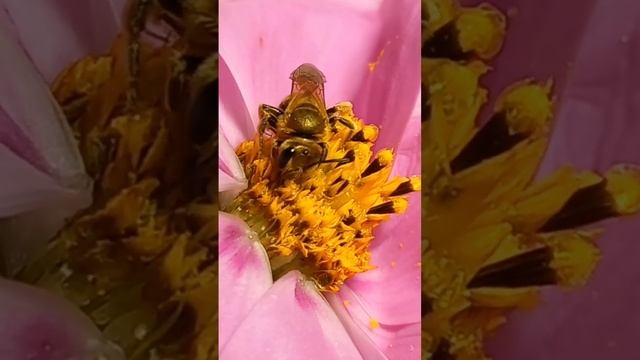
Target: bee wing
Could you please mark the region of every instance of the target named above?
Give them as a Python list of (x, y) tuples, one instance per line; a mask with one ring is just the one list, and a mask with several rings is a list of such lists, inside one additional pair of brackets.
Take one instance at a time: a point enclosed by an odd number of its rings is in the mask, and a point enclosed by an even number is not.
[(290, 77), (292, 81), (291, 97), (306, 96), (310, 96), (316, 99), (316, 100), (323, 108), (325, 107), (324, 94), (324, 84), (326, 80), (322, 72), (313, 65), (308, 63), (301, 65), (293, 71)]

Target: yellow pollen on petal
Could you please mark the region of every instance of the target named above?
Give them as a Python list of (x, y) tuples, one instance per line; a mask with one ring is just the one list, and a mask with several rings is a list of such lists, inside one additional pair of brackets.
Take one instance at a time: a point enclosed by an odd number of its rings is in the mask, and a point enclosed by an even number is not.
[(314, 281), (321, 291), (337, 292), (345, 281), (359, 273), (373, 269), (369, 247), (374, 238), (373, 230), (392, 215), (404, 213), (408, 206), (407, 195), (420, 189), (420, 177), (400, 177), (390, 178), (394, 157), (392, 149), (383, 149), (374, 154), (372, 149), (379, 130), (375, 125), (366, 125), (354, 115), (350, 103), (344, 102), (336, 105), (337, 113), (353, 125), (353, 129), (340, 122), (330, 126), (322, 140), (327, 146), (327, 160), (347, 159), (344, 163), (330, 162), (315, 165), (294, 176), (279, 173), (277, 159), (272, 157), (275, 138), (263, 137), (261, 152), (258, 138), (243, 142), (236, 150), (249, 180), (248, 188), (236, 197), (228, 207), (228, 211), (240, 216), (257, 233), (271, 260), (275, 278), (289, 270), (298, 270)]
[(378, 320), (371, 318), (369, 321), (369, 325), (370, 329), (374, 330), (380, 327)]
[(382, 49), (378, 55), (377, 59), (374, 62), (368, 63), (368, 67), (370, 72), (374, 72), (382, 58), (384, 54), (384, 49)]

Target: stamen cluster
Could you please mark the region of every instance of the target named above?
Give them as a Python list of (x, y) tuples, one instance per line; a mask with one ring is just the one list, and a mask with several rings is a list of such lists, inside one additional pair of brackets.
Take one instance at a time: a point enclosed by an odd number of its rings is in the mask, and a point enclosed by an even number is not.
[(393, 151), (385, 148), (373, 156), (372, 148), (379, 129), (373, 125), (366, 125), (353, 115), (352, 104), (344, 102), (337, 106), (339, 115), (354, 124), (354, 130), (338, 122), (333, 124), (325, 139), (328, 149), (327, 159), (349, 159), (346, 163), (328, 163), (315, 165), (296, 177), (279, 174), (271, 154), (276, 139), (266, 139), (263, 144), (264, 148), (260, 152), (258, 139), (243, 142), (239, 147), (237, 153), (249, 178), (249, 187), (233, 201), (229, 210), (241, 217), (258, 233), (268, 253), (275, 274), (294, 268), (300, 270), (316, 282), (320, 290), (336, 292), (347, 279), (357, 274), (371, 269), (369, 246), (374, 239), (373, 230), (390, 215), (403, 213), (407, 207), (407, 193), (421, 189), (419, 178), (396, 177), (389, 180), (393, 164)]

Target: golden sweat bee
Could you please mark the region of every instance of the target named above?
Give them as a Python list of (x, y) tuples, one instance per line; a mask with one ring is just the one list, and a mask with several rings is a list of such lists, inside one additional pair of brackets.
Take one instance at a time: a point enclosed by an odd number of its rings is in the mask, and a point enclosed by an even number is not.
[(343, 164), (351, 161), (349, 157), (328, 160), (326, 140), (331, 126), (335, 126), (336, 122), (340, 122), (351, 129), (355, 129), (352, 123), (339, 115), (336, 107), (326, 109), (324, 90), (325, 77), (314, 65), (307, 63), (301, 65), (293, 71), (290, 77), (292, 84), (290, 95), (285, 98), (278, 107), (263, 104), (259, 106), (260, 125), (258, 130), (259, 134), (260, 148), (262, 150), (265, 137), (273, 136), (276, 142), (272, 154), (277, 165), (279, 174), (285, 176), (292, 176), (316, 165), (333, 162)]
[(378, 127), (357, 117), (352, 102), (344, 101), (326, 109), (324, 92), (325, 76), (313, 64), (301, 64), (291, 74), (291, 91), (278, 106), (260, 105), (258, 109), (259, 122), (255, 136), (239, 144), (236, 153), (246, 175), (248, 186), (226, 204), (223, 210), (242, 219), (255, 233), (268, 255), (274, 281), (292, 270), (299, 271), (323, 292), (337, 292), (346, 281), (360, 273), (373, 269), (369, 247), (374, 238), (373, 230), (393, 214), (402, 214), (408, 207), (408, 193), (420, 190), (420, 177), (392, 177), (394, 151), (388, 148), (375, 151), (374, 146), (379, 133)]

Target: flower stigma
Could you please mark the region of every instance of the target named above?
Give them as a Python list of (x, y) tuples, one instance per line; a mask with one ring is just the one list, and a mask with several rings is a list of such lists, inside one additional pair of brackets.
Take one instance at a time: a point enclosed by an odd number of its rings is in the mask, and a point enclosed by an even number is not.
[[(390, 177), (395, 153), (390, 149), (382, 149), (373, 155), (373, 149), (379, 130), (375, 125), (365, 123), (354, 115), (351, 102), (343, 102), (328, 110), (330, 117), (317, 142), (326, 144), (325, 158), (294, 172), (284, 171), (282, 156), (278, 157), (278, 148), (286, 136), (266, 136), (259, 133), (255, 138), (241, 143), (236, 151), (248, 179), (248, 188), (231, 201), (226, 210), (240, 217), (256, 232), (270, 259), (274, 277), (279, 277), (293, 269), (299, 270), (315, 283), (321, 291), (337, 292), (345, 281), (359, 273), (373, 269), (369, 247), (374, 238), (374, 229), (394, 214), (402, 214), (408, 207), (407, 194), (420, 190), (420, 177)], [(286, 117), (287, 110), (280, 117)]]

